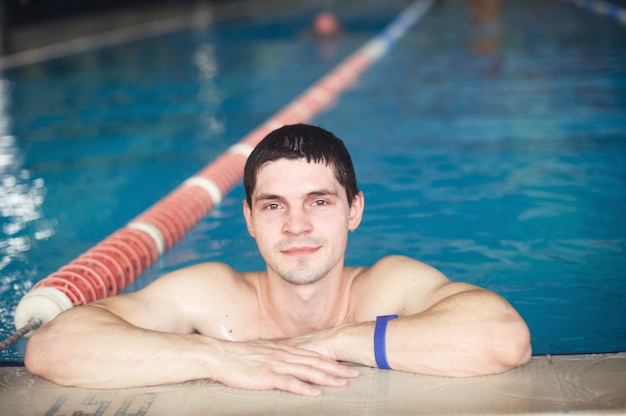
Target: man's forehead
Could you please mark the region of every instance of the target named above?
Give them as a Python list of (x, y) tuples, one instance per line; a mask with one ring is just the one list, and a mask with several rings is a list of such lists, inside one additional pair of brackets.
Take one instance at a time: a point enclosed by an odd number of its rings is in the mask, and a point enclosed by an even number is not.
[(330, 189), (334, 192), (342, 188), (335, 176), (332, 166), (322, 162), (308, 162), (304, 159), (291, 160), (287, 159), (279, 159), (279, 160), (268, 162), (261, 166), (257, 174), (257, 181), (254, 194), (273, 192), (278, 188), (285, 190), (298, 190), (302, 192), (307, 192), (314, 188), (319, 188)]
[(290, 169), (295, 168), (320, 171), (327, 171), (331, 174), (334, 174), (334, 170), (333, 166), (325, 161), (307, 161), (306, 158), (292, 159), (281, 158), (276, 160), (265, 162), (264, 164), (260, 165), (257, 171), (257, 176), (261, 175), (265, 171), (279, 169), (286, 167)]

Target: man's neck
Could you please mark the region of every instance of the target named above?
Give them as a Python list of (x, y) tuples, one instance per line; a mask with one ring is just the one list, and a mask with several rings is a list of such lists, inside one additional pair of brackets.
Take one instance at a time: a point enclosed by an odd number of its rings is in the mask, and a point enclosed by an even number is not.
[(348, 269), (342, 268), (336, 272), (328, 275), (314, 283), (303, 285), (298, 285), (286, 282), (278, 276), (270, 272), (266, 273), (259, 286), (260, 311), (262, 319), (266, 320), (269, 331), (277, 334), (272, 338), (293, 337), (334, 327), (342, 323), (348, 310), (349, 302), (349, 295), (352, 279)]

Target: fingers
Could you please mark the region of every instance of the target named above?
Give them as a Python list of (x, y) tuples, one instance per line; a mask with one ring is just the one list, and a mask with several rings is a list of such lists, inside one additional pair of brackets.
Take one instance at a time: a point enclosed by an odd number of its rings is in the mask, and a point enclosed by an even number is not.
[(285, 344), (280, 344), (279, 348), (292, 354), (296, 357), (302, 359), (297, 361), (315, 368), (318, 368), (323, 370), (338, 377), (345, 378), (351, 378), (358, 377), (360, 373), (356, 368), (343, 364), (314, 351)]
[(291, 376), (286, 376), (278, 380), (274, 388), (284, 391), (305, 396), (309, 396), (313, 397), (318, 396), (322, 394), (322, 390), (320, 388), (308, 383), (302, 381), (295, 377)]
[(233, 355), (229, 355), (229, 372), (220, 374), (219, 381), (230, 386), (258, 390), (277, 389), (301, 395), (312, 396), (320, 395), (322, 391), (318, 386), (331, 387), (345, 387), (350, 379), (360, 375), (357, 369), (338, 362), (313, 352), (295, 347), (266, 343), (229, 343)]
[(281, 345), (281, 351), (277, 351), (279, 362), (274, 370), (278, 373), (295, 375), (298, 379), (322, 386), (342, 387), (347, 384), (348, 379), (358, 377), (360, 373), (356, 368), (343, 364), (314, 352), (292, 347), (283, 350)]
[(348, 384), (348, 379), (354, 377), (354, 373), (350, 372), (350, 377), (345, 377), (329, 373), (321, 369), (307, 365), (290, 363), (274, 369), (273, 374), (268, 375), (268, 379), (274, 380), (274, 388), (285, 391), (307, 396), (319, 396), (322, 392), (320, 387), (344, 387)]
[(322, 386), (338, 387), (342, 387), (346, 385), (349, 378), (353, 378), (357, 376), (358, 372), (356, 374), (351, 371), (344, 370), (337, 367), (344, 367), (341, 365), (329, 366), (326, 362), (318, 366), (317, 362), (313, 363), (299, 363), (285, 363), (273, 369), (277, 374), (290, 375), (295, 377), (303, 381)]

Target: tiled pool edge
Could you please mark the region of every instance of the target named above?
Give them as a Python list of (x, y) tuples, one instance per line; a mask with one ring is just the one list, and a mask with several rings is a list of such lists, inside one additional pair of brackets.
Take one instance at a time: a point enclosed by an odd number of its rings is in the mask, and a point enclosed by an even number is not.
[(395, 371), (361, 368), (361, 376), (342, 389), (326, 389), (321, 397), (307, 398), (276, 391), (248, 391), (230, 388), (208, 380), (202, 380), (172, 385), (113, 390), (96, 390), (62, 387), (30, 374), (22, 367), (0, 367), (0, 413), (13, 416), (42, 414), (51, 415), (84, 414), (100, 411), (102, 415), (126, 414), (159, 415), (231, 414), (316, 415), (335, 414), (352, 415), (471, 414), (626, 414), (626, 352), (609, 354), (559, 355), (534, 356), (528, 364), (502, 374), (461, 379), (418, 375)]

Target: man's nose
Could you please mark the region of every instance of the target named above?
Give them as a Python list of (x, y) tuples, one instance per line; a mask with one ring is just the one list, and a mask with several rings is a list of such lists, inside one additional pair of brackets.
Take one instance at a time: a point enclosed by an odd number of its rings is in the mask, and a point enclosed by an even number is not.
[(298, 235), (304, 233), (310, 232), (312, 227), (308, 214), (304, 208), (297, 207), (299, 208), (290, 208), (283, 227), (283, 231), (289, 234)]

